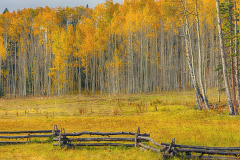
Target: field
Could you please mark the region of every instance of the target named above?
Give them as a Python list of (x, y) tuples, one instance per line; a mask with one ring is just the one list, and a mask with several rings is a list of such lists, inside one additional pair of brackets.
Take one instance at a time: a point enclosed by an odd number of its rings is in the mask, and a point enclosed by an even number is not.
[[(19, 98), (15, 99), (0, 99), (0, 131), (42, 130), (47, 129), (51, 130), (53, 124), (58, 125), (58, 128), (65, 128), (66, 132), (93, 131), (107, 132), (126, 131), (136, 132), (138, 126), (142, 133), (150, 133), (150, 137), (159, 143), (164, 142), (170, 143), (172, 138), (175, 138), (177, 144), (209, 146), (228, 147), (235, 147), (240, 145), (240, 129), (239, 116), (228, 116), (228, 108), (219, 107), (227, 103), (225, 94), (221, 96), (221, 103), (217, 102), (217, 93), (213, 90), (209, 90), (208, 98), (211, 103), (218, 103), (219, 109), (207, 111), (205, 110), (200, 111), (195, 109), (194, 91), (178, 92), (164, 92), (152, 94), (139, 94), (111, 96), (106, 95), (102, 96), (98, 95), (70, 95), (62, 97), (43, 97), (35, 98), (31, 97), (24, 99)], [(0, 159), (159, 159), (162, 155), (148, 151), (143, 152), (138, 148), (112, 147), (80, 147), (68, 150), (65, 148), (55, 147), (50, 143), (28, 143), (30, 144), (12, 145), (0, 145)]]

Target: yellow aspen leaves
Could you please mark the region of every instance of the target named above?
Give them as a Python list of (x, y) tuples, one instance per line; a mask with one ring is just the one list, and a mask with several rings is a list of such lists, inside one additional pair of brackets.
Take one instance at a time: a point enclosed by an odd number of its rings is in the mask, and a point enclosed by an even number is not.
[(4, 44), (4, 40), (2, 36), (0, 36), (0, 55), (3, 61), (5, 59), (6, 51)]

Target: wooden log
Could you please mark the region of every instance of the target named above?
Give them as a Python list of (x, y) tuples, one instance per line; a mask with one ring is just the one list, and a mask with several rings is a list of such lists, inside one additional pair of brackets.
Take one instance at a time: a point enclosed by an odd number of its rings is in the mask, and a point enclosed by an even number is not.
[(140, 136), (138, 136), (138, 139), (141, 140), (146, 140), (150, 141), (155, 145), (161, 147), (165, 147), (165, 146), (160, 144), (156, 142), (152, 139), (148, 137)]
[(155, 148), (150, 146), (144, 145), (143, 143), (139, 143), (137, 144), (145, 149), (151, 150), (155, 152), (163, 152), (164, 150), (164, 148), (158, 149)]
[[(52, 130), (37, 130), (35, 131), (0, 131), (0, 134), (16, 134), (29, 133), (29, 134), (34, 133), (52, 133)], [(60, 130), (55, 130), (55, 132), (60, 132)]]
[[(185, 148), (201, 149), (208, 150), (240, 150), (240, 147), (213, 147), (199, 146), (195, 146), (185, 145), (175, 144), (174, 147)], [(161, 143), (161, 145), (168, 146), (170, 146), (170, 143)]]
[(179, 152), (192, 152), (206, 154), (213, 154), (224, 155), (239, 156), (240, 154), (240, 152), (230, 152), (224, 151), (212, 150), (208, 150), (194, 149), (180, 149), (176, 148), (176, 151)]
[[(136, 145), (134, 144), (128, 144), (114, 143), (72, 143), (67, 145), (72, 146), (120, 146), (133, 147)], [(59, 144), (58, 143), (54, 143), (53, 146), (58, 146)]]
[[(135, 140), (135, 138), (119, 138), (115, 137), (111, 138), (107, 137), (105, 138), (63, 138), (60, 140), (69, 141), (127, 141), (134, 142)], [(59, 138), (53, 138), (53, 141), (59, 141)]]
[(25, 138), (38, 137), (50, 137), (53, 135), (51, 134), (47, 135), (30, 135), (16, 136), (0, 136), (0, 138), (14, 139), (13, 138), (15, 139), (16, 138)]
[[(88, 134), (89, 135), (99, 135), (103, 136), (118, 135), (134, 135), (137, 133), (129, 132), (96, 132), (82, 131), (83, 132), (73, 133), (62, 133), (62, 136), (79, 136)], [(151, 134), (146, 134), (147, 133), (143, 134), (139, 134), (139, 136), (143, 136), (147, 137), (145, 136), (149, 137), (150, 135)], [(56, 133), (57, 136), (60, 134)]]

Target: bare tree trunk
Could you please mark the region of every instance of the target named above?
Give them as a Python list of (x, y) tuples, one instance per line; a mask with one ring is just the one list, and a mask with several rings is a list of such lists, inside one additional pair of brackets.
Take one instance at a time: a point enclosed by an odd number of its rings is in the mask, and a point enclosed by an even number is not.
[(130, 50), (131, 46), (131, 40), (130, 36), (131, 32), (129, 33), (128, 34), (128, 42), (127, 57), (128, 57), (127, 66), (128, 70), (127, 75), (127, 95), (129, 95), (130, 91), (130, 85), (131, 83), (130, 84), (131, 78), (131, 72), (130, 74), (131, 70), (131, 63), (130, 65), (131, 61), (131, 48)]
[[(49, 43), (51, 43), (49, 51), (49, 59), (48, 63), (49, 69), (48, 67), (48, 73), (50, 73), (50, 69), (49, 68), (52, 68), (52, 41)], [(47, 96), (50, 96), (51, 94), (51, 92), (52, 80), (50, 76), (48, 76), (48, 91)]]
[(202, 54), (201, 46), (201, 42), (200, 29), (199, 20), (197, 6), (197, 0), (195, 2), (195, 3), (196, 21), (197, 19), (197, 33), (198, 41), (197, 39), (198, 43), (198, 47), (199, 61), (198, 63), (199, 67), (199, 81), (202, 91), (203, 99), (205, 106), (205, 108), (209, 110), (210, 109), (208, 105), (208, 101), (205, 93), (205, 90), (202, 79), (202, 61), (201, 52)]
[(89, 93), (88, 80), (88, 64), (87, 59), (88, 61), (87, 55), (86, 53), (86, 73), (85, 84), (85, 88), (88, 95)]
[(161, 81), (160, 84), (161, 84), (160, 86), (160, 90), (161, 92), (163, 88), (164, 90), (164, 79), (163, 81), (164, 73), (164, 65), (165, 67), (164, 62), (165, 62), (164, 59), (164, 25), (162, 19), (161, 21), (161, 35), (160, 42), (161, 40), (160, 44), (161, 42), (160, 46), (161, 44), (160, 48), (161, 47), (160, 51), (161, 57), (160, 55), (161, 59), (161, 73), (160, 78), (161, 76), (160, 81)]
[(225, 85), (228, 101), (229, 109), (229, 113), (230, 115), (234, 115), (235, 114), (234, 112), (234, 108), (232, 102), (232, 100), (230, 94), (228, 85), (227, 72), (226, 63), (224, 54), (224, 50), (223, 37), (221, 25), (220, 13), (219, 0), (216, 0), (217, 15), (218, 23), (219, 38), (220, 44), (220, 49), (222, 61), (223, 73), (223, 74)]
[(78, 94), (81, 94), (81, 60), (82, 59), (78, 58)]
[(140, 38), (141, 36), (140, 41), (141, 41), (140, 44), (140, 93), (144, 92), (143, 91), (143, 29), (141, 29), (141, 33)]
[[(229, 5), (229, 20), (230, 25), (229, 26), (229, 34), (231, 38), (230, 39), (230, 49), (231, 65), (231, 71), (232, 87), (232, 94), (233, 98), (234, 110), (235, 114), (237, 114), (237, 106), (236, 101), (235, 88), (235, 84), (234, 69), (233, 55), (232, 48), (232, 42), (233, 44), (232, 39), (232, 7), (233, 6)], [(231, 3), (230, 0), (228, 0), (228, 2), (229, 4)]]
[(148, 23), (146, 26), (145, 41), (146, 42), (145, 47), (145, 66), (144, 81), (144, 93), (148, 92), (148, 85), (149, 87), (148, 82), (149, 82), (148, 77), (148, 50), (149, 46), (148, 37)]
[(105, 57), (102, 52), (101, 50), (100, 55), (100, 91), (102, 96), (104, 89), (104, 71)]
[[(185, 31), (186, 29), (185, 34), (185, 39), (187, 54), (187, 59), (189, 67), (189, 68), (191, 75), (193, 85), (195, 90), (195, 94), (196, 98), (197, 108), (201, 110), (201, 107), (199, 103), (199, 91), (197, 83), (195, 74), (194, 69), (192, 48), (191, 40), (190, 35), (188, 19), (186, 8), (186, 2), (185, 0), (185, 4), (181, 3), (182, 5), (182, 7), (184, 11), (185, 23), (186, 26)], [(190, 49), (191, 57), (190, 59), (189, 49)]]
[(49, 67), (48, 65), (47, 52), (47, 46), (45, 43), (45, 49), (44, 64), (44, 92), (43, 90), (45, 96), (47, 94), (48, 86), (48, 78), (47, 71)]
[[(95, 94), (95, 79), (96, 79), (96, 76), (95, 76), (95, 67), (96, 67), (95, 62), (96, 60), (95, 60), (95, 53), (94, 53), (94, 57), (93, 57), (93, 67), (92, 67), (92, 74), (94, 74), (92, 75), (93, 78), (92, 78), (92, 95), (94, 95)], [(95, 52), (95, 51), (94, 51)]]
[(14, 63), (15, 68), (14, 71), (15, 69), (14, 79), (13, 92), (14, 96), (13, 94), (14, 98), (16, 98), (16, 91), (17, 85), (16, 87), (17, 81), (16, 83), (17, 79), (17, 75), (16, 77), (17, 73), (17, 65), (16, 67), (17, 61), (16, 62), (17, 52), (17, 45), (15, 41), (15, 50), (14, 61), (15, 65)]

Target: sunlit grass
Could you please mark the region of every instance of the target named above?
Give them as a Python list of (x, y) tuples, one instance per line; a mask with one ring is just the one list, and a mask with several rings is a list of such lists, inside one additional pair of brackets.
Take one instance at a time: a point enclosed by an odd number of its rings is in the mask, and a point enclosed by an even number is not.
[[(157, 142), (171, 142), (171, 138), (175, 138), (177, 144), (228, 147), (235, 147), (240, 145), (240, 139), (238, 135), (240, 131), (239, 116), (229, 117), (227, 107), (209, 111), (204, 110), (200, 111), (195, 109), (196, 105), (193, 91), (185, 92), (167, 92), (152, 94), (135, 94), (128, 96), (124, 95), (112, 96), (107, 95), (103, 96), (98, 95), (94, 96), (88, 95), (72, 95), (61, 97), (48, 97), (19, 99), (13, 99), (9, 100), (5, 99), (0, 99), (0, 131), (38, 130), (48, 129), (51, 130), (53, 124), (58, 125), (58, 128), (64, 127), (66, 132), (95, 131), (108, 132), (123, 131), (127, 131), (136, 132), (138, 126), (142, 133), (150, 133), (150, 137)], [(53, 147), (51, 143), (31, 143), (22, 145), (10, 145), (0, 146), (0, 159), (80, 159), (159, 159), (161, 155), (147, 151), (143, 152), (137, 148), (107, 147), (87, 147), (77, 148), (69, 150), (58, 147)], [(216, 92), (213, 89), (209, 94), (209, 101), (214, 104), (217, 103), (219, 107), (225, 104), (223, 95), (221, 96), (222, 102), (217, 102)]]

